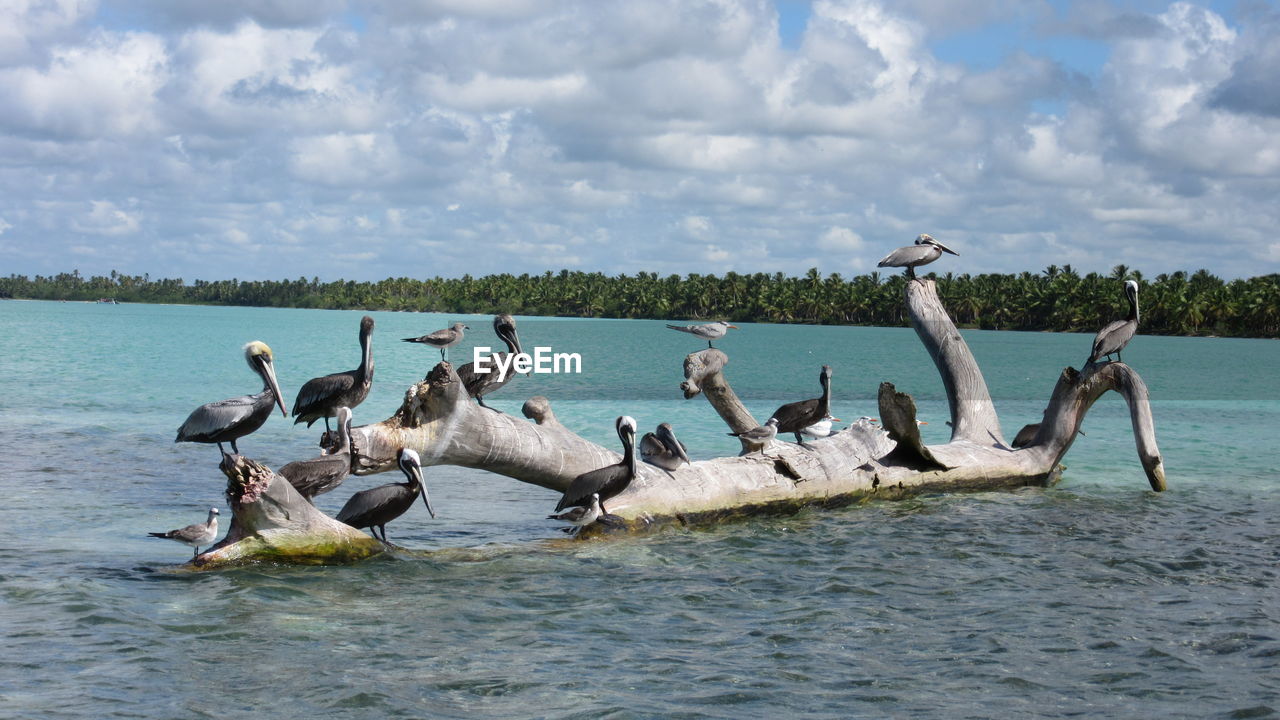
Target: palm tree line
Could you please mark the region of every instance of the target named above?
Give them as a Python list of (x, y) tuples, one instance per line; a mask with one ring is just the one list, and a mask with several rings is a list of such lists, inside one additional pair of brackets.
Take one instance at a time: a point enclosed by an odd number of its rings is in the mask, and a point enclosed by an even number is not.
[[(14, 274), (0, 280), (0, 298), (91, 301), (108, 297), (120, 302), (164, 303), (491, 314), (500, 312), (547, 316), (664, 319), (722, 319), (734, 322), (758, 322), (898, 326), (908, 324), (902, 308), (904, 276), (877, 272), (846, 278), (836, 273), (823, 276), (815, 267), (799, 278), (778, 273), (667, 276), (649, 272), (612, 276), (601, 273), (562, 270), (534, 275), (503, 274), (474, 277), (417, 279), (401, 277), (372, 282), (308, 279), (269, 281), (157, 279), (118, 273), (84, 278), (78, 271), (31, 278)], [(1151, 334), (1280, 337), (1280, 273), (1226, 282), (1205, 270), (1160, 274), (1150, 281), (1140, 272), (1118, 264), (1109, 275), (1076, 272), (1070, 265), (1050, 266), (1040, 273), (935, 275), (940, 296), (959, 326), (1003, 330), (1091, 332), (1126, 311), (1121, 285), (1124, 278), (1139, 281), (1142, 311), (1141, 332)]]

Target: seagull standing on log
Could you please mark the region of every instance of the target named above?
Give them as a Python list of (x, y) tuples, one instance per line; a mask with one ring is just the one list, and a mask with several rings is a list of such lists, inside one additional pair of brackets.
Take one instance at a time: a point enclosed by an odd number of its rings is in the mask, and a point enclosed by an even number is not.
[(1138, 292), (1139, 286), (1135, 280), (1126, 280), (1124, 286), (1124, 292), (1129, 304), (1129, 311), (1124, 319), (1111, 322), (1098, 332), (1094, 339), (1091, 353), (1085, 365), (1092, 364), (1101, 358), (1115, 354), (1121, 361), (1120, 352), (1136, 334), (1139, 320)]
[(907, 267), (906, 274), (909, 279), (915, 279), (914, 267), (935, 262), (944, 252), (959, 256), (956, 252), (948, 248), (927, 234), (920, 234), (916, 239), (914, 244), (896, 249), (878, 263), (878, 267)]
[(216, 538), (218, 527), (217, 519), (220, 513), (217, 508), (210, 508), (206, 522), (188, 525), (182, 528), (163, 532), (156, 532), (148, 533), (149, 536), (176, 541), (194, 548), (193, 558), (199, 556), (199, 546), (206, 546)]
[(615, 422), (615, 428), (624, 448), (624, 458), (618, 463), (584, 473), (576, 477), (565, 492), (555, 509), (556, 513), (571, 507), (590, 506), (593, 494), (598, 494), (602, 516), (607, 514), (604, 503), (627, 488), (638, 473), (635, 447), (636, 421), (629, 416), (619, 416)]
[(366, 315), (361, 319), (359, 335), (362, 357), (360, 364), (356, 369), (312, 379), (306, 382), (299, 390), (293, 411), (294, 424), (305, 422), (308, 428), (318, 419), (324, 418), (326, 431), (330, 431), (329, 418), (336, 416), (339, 407), (354, 408), (364, 401), (369, 393), (374, 373), (374, 365), (371, 340), (374, 324), (373, 318)]
[(217, 443), (221, 454), (225, 454), (221, 443), (229, 441), (233, 452), (239, 455), (236, 440), (259, 429), (271, 414), (273, 405), (279, 406), (284, 416), (288, 416), (274, 371), (272, 350), (262, 341), (252, 341), (244, 346), (244, 354), (247, 364), (263, 379), (264, 389), (257, 394), (237, 397), (202, 405), (193, 411), (178, 430), (175, 442)]
[(681, 326), (679, 325), (667, 324), (667, 328), (691, 334), (708, 341), (708, 348), (713, 348), (712, 341), (721, 338), (726, 334), (728, 329), (740, 329), (724, 321), (718, 321), (706, 324)]
[(447, 349), (461, 341), (464, 335), (463, 331), (471, 329), (466, 324), (459, 322), (454, 324), (449, 328), (440, 330), (415, 338), (403, 338), (403, 342), (410, 342), (424, 344), (440, 349), (442, 362), (447, 360)]

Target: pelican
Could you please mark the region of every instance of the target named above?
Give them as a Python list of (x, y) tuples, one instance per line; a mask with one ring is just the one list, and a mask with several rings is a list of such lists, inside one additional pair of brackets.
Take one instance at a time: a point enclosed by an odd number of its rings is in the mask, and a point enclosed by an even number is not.
[(546, 518), (562, 521), (569, 523), (572, 527), (562, 529), (566, 532), (589, 525), (599, 519), (603, 514), (599, 493), (592, 493), (588, 505), (573, 507), (563, 513), (550, 515)]
[(467, 363), (458, 368), (457, 372), (469, 396), (474, 397), (481, 406), (488, 408), (483, 400), (484, 396), (502, 387), (510, 381), (515, 373), (510, 367), (500, 381), (496, 360), (510, 357), (522, 352), (521, 346), (515, 325), (515, 320), (511, 315), (505, 313), (495, 316), (493, 323), (494, 332), (507, 344), (508, 353), (495, 353), (490, 356), (488, 372), (479, 372), (475, 370), (474, 363)]
[(371, 339), (375, 321), (369, 316), (364, 316), (360, 322), (359, 338), (362, 354), (360, 365), (356, 369), (311, 379), (302, 386), (297, 395), (293, 412), (296, 424), (306, 422), (308, 429), (317, 419), (324, 418), (326, 431), (330, 430), (329, 418), (336, 415), (338, 406), (354, 408), (367, 398), (374, 375), (374, 366)]
[(1094, 339), (1091, 353), (1085, 365), (1095, 363), (1098, 359), (1115, 354), (1117, 359), (1123, 361), (1119, 353), (1135, 335), (1139, 320), (1138, 293), (1138, 283), (1133, 280), (1126, 280), (1124, 286), (1124, 292), (1129, 304), (1129, 311), (1124, 319), (1111, 322), (1098, 332)]
[(311, 500), (317, 495), (333, 490), (345, 480), (351, 469), (351, 448), (350, 429), (352, 414), (349, 408), (342, 406), (337, 409), (337, 444), (331, 452), (310, 459), (291, 462), (278, 469), (277, 473), (286, 479), (304, 498)]
[(636, 428), (636, 421), (629, 416), (619, 416), (615, 422), (615, 428), (624, 448), (624, 458), (618, 463), (584, 473), (576, 477), (565, 492), (555, 509), (556, 513), (570, 507), (587, 506), (592, 503), (592, 494), (598, 494), (602, 516), (607, 514), (604, 503), (627, 488), (637, 474), (637, 461), (634, 447)]
[(408, 479), (403, 483), (391, 483), (355, 493), (344, 505), (335, 518), (340, 521), (358, 529), (369, 528), (374, 537), (378, 537), (377, 529), (381, 530), (381, 541), (388, 542), (384, 525), (405, 513), (420, 493), (432, 518), (437, 517), (422, 479), (420, 458), (415, 450), (404, 448), (398, 454), (398, 465)]
[(646, 433), (642, 438), (639, 445), (640, 456), (643, 461), (660, 468), (670, 471), (676, 470), (682, 464), (691, 462), (683, 445), (675, 436), (672, 426), (664, 421), (657, 426), (656, 432)]
[(410, 342), (426, 344), (440, 349), (442, 361), (447, 360), (447, 349), (461, 341), (464, 335), (463, 331), (471, 329), (466, 324), (459, 322), (454, 324), (449, 328), (440, 330), (415, 338), (403, 338), (403, 342)]
[(691, 334), (703, 339), (707, 340), (709, 348), (713, 347), (712, 340), (718, 339), (722, 337), (726, 334), (728, 329), (740, 329), (724, 321), (718, 321), (706, 324), (681, 326), (677, 325), (667, 324), (666, 327), (675, 330)]
[(727, 434), (746, 441), (750, 444), (754, 444), (759, 445), (759, 451), (762, 455), (766, 446), (775, 439), (778, 429), (778, 418), (772, 417), (766, 421), (765, 425), (760, 426), (741, 432), (732, 432)]
[(800, 432), (807, 427), (821, 421), (830, 415), (829, 409), (831, 392), (830, 385), (832, 371), (830, 365), (823, 365), (818, 379), (824, 390), (820, 397), (786, 404), (778, 408), (771, 416), (778, 420), (777, 433), (794, 433), (797, 443), (804, 444)]
[(273, 404), (279, 406), (284, 417), (288, 417), (273, 367), (273, 355), (271, 349), (262, 341), (252, 341), (244, 346), (245, 359), (253, 370), (263, 379), (264, 389), (257, 394), (238, 397), (203, 405), (194, 410), (178, 430), (175, 442), (217, 443), (221, 454), (225, 454), (221, 444), (229, 440), (233, 453), (239, 454), (236, 443), (237, 439), (252, 433), (261, 427), (271, 413)]
[(828, 413), (824, 418), (808, 426), (801, 429), (800, 434), (817, 439), (830, 436), (836, 433), (832, 429), (832, 423), (841, 421), (840, 419), (832, 416)]
[(878, 267), (907, 267), (906, 273), (908, 278), (915, 279), (914, 267), (931, 263), (938, 259), (943, 252), (958, 255), (955, 251), (948, 248), (927, 234), (920, 234), (916, 239), (914, 244), (896, 249), (878, 263)]
[(185, 527), (164, 532), (156, 532), (148, 533), (148, 536), (173, 540), (195, 548), (193, 558), (199, 556), (199, 546), (206, 546), (216, 538), (218, 527), (217, 519), (220, 513), (217, 508), (210, 508), (206, 522), (189, 525)]

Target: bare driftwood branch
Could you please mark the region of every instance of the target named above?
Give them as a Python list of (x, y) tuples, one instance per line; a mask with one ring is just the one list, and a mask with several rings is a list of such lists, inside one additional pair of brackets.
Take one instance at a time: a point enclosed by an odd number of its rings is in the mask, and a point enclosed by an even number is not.
[[(880, 389), (880, 410), (885, 430), (863, 421), (805, 446), (774, 440), (760, 452), (696, 462), (668, 471), (641, 463), (638, 477), (607, 506), (633, 528), (661, 520), (692, 521), (761, 511), (846, 503), (867, 497), (895, 497), (923, 491), (1011, 487), (1052, 482), (1088, 408), (1107, 389), (1121, 393), (1129, 403), (1140, 458), (1153, 489), (1165, 489), (1164, 470), (1155, 439), (1146, 387), (1135, 371), (1121, 363), (1091, 364), (1081, 373), (1067, 367), (1059, 379), (1034, 439), (1017, 450), (1004, 443), (995, 409), (977, 363), (940, 303), (932, 280), (920, 279), (907, 282), (906, 305), (914, 326), (945, 380), (954, 431), (948, 444), (924, 446), (916, 423), (914, 400), (886, 382)], [(472, 404), (451, 364), (442, 362), (421, 382), (409, 388), (400, 409), (387, 420), (352, 430), (353, 472), (367, 475), (392, 469), (400, 447), (416, 449), (424, 466), (446, 464), (480, 468), (562, 492), (578, 475), (619, 461), (620, 453), (585, 440), (559, 422), (546, 398), (530, 398), (522, 411), (532, 422)], [(261, 557), (280, 557), (302, 562), (361, 556), (378, 550), (372, 539), (319, 513), (281, 478), (251, 460), (236, 457), (226, 467), (235, 516), (230, 536), (195, 562), (206, 563)], [(723, 376), (728, 357), (721, 350), (705, 349), (685, 358), (682, 388), (687, 399), (702, 393), (731, 431), (740, 432), (758, 425)]]

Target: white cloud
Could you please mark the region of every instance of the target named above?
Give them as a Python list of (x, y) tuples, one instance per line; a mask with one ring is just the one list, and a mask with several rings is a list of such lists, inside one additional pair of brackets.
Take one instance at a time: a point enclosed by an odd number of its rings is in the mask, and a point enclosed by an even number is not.
[[(1153, 14), (1132, 0), (1076, 4), (1063, 13), (1010, 0), (817, 0), (798, 44), (779, 44), (776, 12), (768, 0), (518, 1), (414, 0), (408, 3), (275, 0), (180, 7), (157, 0), (47, 1), (16, 0), (0, 7), (0, 96), (0, 193), (5, 266), (26, 273), (65, 271), (65, 254), (92, 236), (112, 239), (81, 271), (126, 271), (187, 277), (310, 276), (375, 279), (421, 268), (430, 273), (539, 272), (564, 266), (613, 272), (866, 270), (886, 252), (926, 230), (963, 249), (945, 268), (955, 272), (1018, 271), (1071, 262), (1084, 270), (1107, 270), (1124, 256), (1148, 273), (1203, 266), (1230, 276), (1278, 271), (1273, 237), (1280, 215), (1280, 86), (1274, 71), (1280, 14), (1261, 10), (1234, 26), (1202, 4), (1176, 2)], [(930, 44), (955, 32), (997, 33), (1014, 21), (1105, 48), (1106, 64), (1085, 77), (1046, 52), (1045, 38), (1007, 37), (1012, 53), (977, 70), (935, 57)], [(228, 242), (252, 249), (256, 262), (248, 271), (224, 252)], [(112, 13), (137, 20), (129, 33), (94, 26)]]

